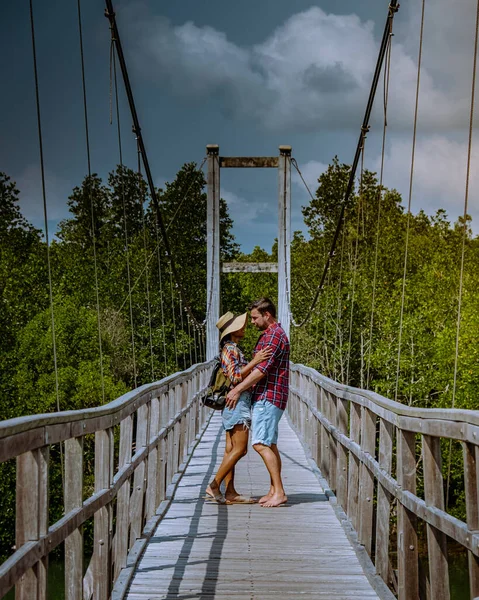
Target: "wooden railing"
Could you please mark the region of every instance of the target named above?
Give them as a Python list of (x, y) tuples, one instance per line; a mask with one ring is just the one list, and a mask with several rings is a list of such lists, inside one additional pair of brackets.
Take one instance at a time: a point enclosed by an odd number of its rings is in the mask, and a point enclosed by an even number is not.
[[(359, 544), (363, 544), (374, 563), (377, 572), (387, 584), (395, 577), (399, 600), (415, 600), (423, 596), (436, 600), (448, 600), (450, 596), (448, 567), (447, 536), (467, 549), (471, 598), (479, 597), (479, 519), (478, 496), (479, 461), (479, 411), (413, 408), (387, 399), (377, 394), (339, 384), (304, 366), (291, 365), (291, 389), (288, 413), (341, 506), (357, 532)], [(441, 440), (457, 441), (462, 445), (464, 486), (467, 518), (465, 523), (446, 512), (441, 457)], [(421, 521), (426, 528), (429, 577), (425, 588), (421, 587), (418, 553), (418, 525)], [(397, 551), (397, 567), (391, 572), (390, 556)], [(393, 526), (397, 537), (397, 548), (390, 548)], [(419, 465), (422, 460), (420, 488), (424, 498), (418, 496)]]
[[(210, 413), (198, 400), (208, 381), (211, 363), (196, 366), (152, 384), (145, 385), (100, 408), (18, 418), (0, 423), (0, 462), (16, 459), (16, 550), (0, 567), (0, 599), (15, 585), (16, 600), (47, 600), (48, 554), (61, 543), (65, 542), (65, 596), (67, 600), (108, 600), (116, 583), (124, 586), (144, 545), (151, 535), (170, 498), (168, 487), (188, 455), (188, 450), (198, 436)], [(51, 446), (63, 444), (64, 482), (64, 517), (49, 526), (49, 460)], [(84, 441), (94, 437), (94, 481), (91, 485), (91, 495), (84, 499), (86, 488), (84, 481), (85, 457)], [(93, 554), (85, 575), (84, 560), (83, 525), (93, 517)]]

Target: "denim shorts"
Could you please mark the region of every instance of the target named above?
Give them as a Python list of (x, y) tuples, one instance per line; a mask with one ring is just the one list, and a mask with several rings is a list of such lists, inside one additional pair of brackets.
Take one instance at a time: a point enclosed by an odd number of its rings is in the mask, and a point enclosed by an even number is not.
[(224, 408), (222, 414), (223, 426), (225, 430), (231, 430), (236, 425), (241, 424), (245, 425), (248, 429), (251, 427), (251, 391), (245, 391), (241, 393), (236, 405), (236, 406), (233, 410), (227, 407)]
[(278, 435), (278, 425), (284, 411), (280, 409), (267, 400), (260, 400), (253, 403), (252, 412), (252, 434), (253, 438), (252, 445), (259, 444), (270, 446), (277, 443)]

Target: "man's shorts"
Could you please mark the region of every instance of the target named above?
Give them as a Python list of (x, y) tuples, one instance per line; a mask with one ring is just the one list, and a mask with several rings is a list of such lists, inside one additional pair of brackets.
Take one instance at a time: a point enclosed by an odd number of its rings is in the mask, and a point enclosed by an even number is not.
[(270, 446), (277, 443), (278, 435), (278, 425), (284, 411), (280, 409), (267, 400), (260, 400), (252, 404), (252, 445), (259, 444)]

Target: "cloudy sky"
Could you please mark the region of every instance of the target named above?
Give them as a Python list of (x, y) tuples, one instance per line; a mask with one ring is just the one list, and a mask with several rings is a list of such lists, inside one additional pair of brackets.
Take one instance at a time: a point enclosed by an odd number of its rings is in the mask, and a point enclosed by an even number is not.
[[(178, 2), (123, 0), (114, 5), (153, 174), (158, 185), (173, 178), (184, 162), (203, 160), (206, 143), (219, 143), (221, 155), (276, 155), (280, 144), (292, 144), (293, 154), (313, 192), (319, 175), (335, 155), (348, 164), (352, 161), (387, 13), (388, 0), (318, 0), (271, 0), (232, 2), (185, 0)], [(453, 221), (463, 212), (476, 4), (474, 0), (426, 2), (426, 6), (415, 174), (413, 182), (412, 210), (433, 213), (442, 206)], [(87, 170), (76, 1), (34, 0), (49, 221), (52, 229), (68, 214), (66, 202), (72, 187), (80, 183)], [(39, 227), (43, 219), (28, 0), (19, 0), (0, 7), (0, 67), (2, 71), (0, 169), (15, 179), (21, 192), (23, 214)], [(395, 17), (385, 175), (385, 186), (397, 188), (408, 199), (421, 1), (413, 0), (403, 5)], [(109, 123), (109, 31), (100, 0), (82, 0), (86, 76), (93, 170), (104, 177), (118, 162), (117, 132)], [(235, 223), (234, 233), (246, 253), (257, 244), (269, 250), (277, 232), (277, 174), (272, 170), (222, 170), (221, 189)], [(379, 93), (367, 142), (366, 167), (376, 171), (379, 167), (382, 126), (381, 97)], [(121, 116), (125, 162), (135, 168), (135, 146), (128, 109), (122, 96)], [(475, 221), (479, 215), (479, 151), (473, 142), (469, 211)], [(293, 177), (293, 229), (304, 229), (300, 207), (308, 202), (308, 195), (298, 177)]]

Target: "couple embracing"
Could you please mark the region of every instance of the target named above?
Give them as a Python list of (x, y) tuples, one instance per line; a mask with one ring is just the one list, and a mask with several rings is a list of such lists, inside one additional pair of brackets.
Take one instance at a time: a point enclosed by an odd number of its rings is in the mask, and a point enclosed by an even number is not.
[[(289, 341), (284, 330), (276, 319), (276, 308), (268, 298), (260, 298), (249, 307), (252, 324), (262, 332), (254, 350), (252, 361), (247, 362), (238, 344), (244, 336), (248, 317), (247, 313), (236, 317), (230, 312), (222, 316), (216, 325), (220, 331), (221, 361), (223, 372), (233, 386), (228, 393), (222, 419), (226, 435), (226, 445), (224, 457), (216, 475), (206, 490), (207, 496), (221, 503), (253, 503), (257, 500), (237, 494), (234, 483), (234, 467), (241, 458), (246, 455), (250, 428), (252, 433), (252, 446), (260, 454), (270, 475), (271, 484), (268, 493), (257, 501), (264, 507), (278, 507), (287, 501), (281, 478), (281, 458), (277, 447), (278, 425), (286, 407), (289, 390)], [(224, 480), (225, 494), (219, 488)]]

